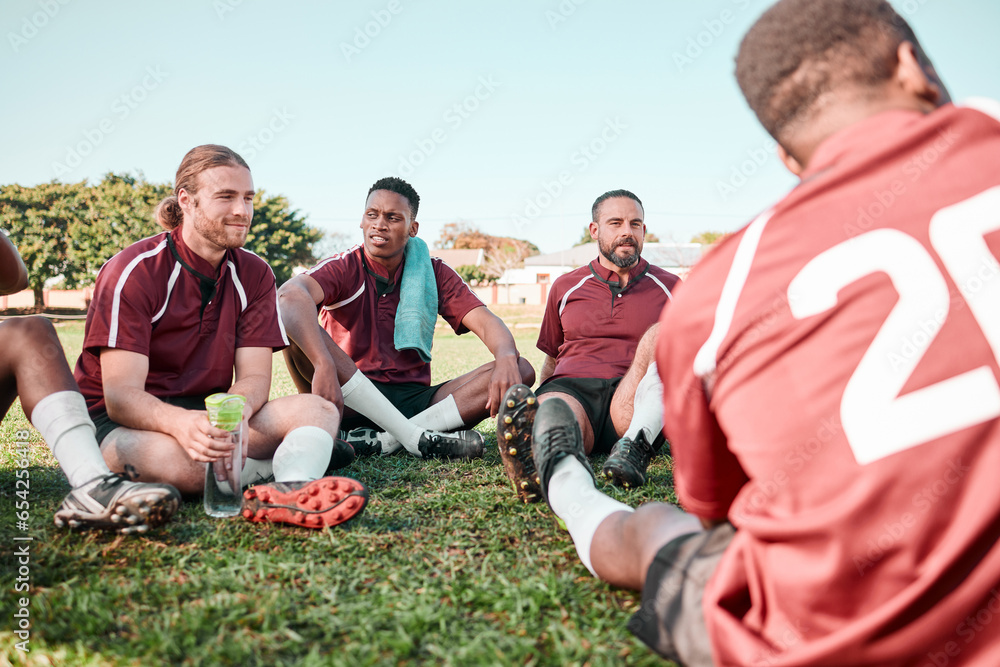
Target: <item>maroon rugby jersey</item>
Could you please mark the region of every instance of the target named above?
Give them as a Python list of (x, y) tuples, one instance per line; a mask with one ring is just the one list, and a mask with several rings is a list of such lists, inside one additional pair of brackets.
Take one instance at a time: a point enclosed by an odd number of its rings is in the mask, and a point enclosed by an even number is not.
[[(92, 414), (105, 409), (100, 362), (100, 348), (118, 348), (142, 354), (150, 358), (145, 390), (159, 398), (205, 394), (226, 390), (232, 385), (236, 347), (268, 347), (277, 350), (289, 345), (278, 315), (274, 274), (266, 262), (255, 254), (243, 249), (228, 250), (216, 276), (212, 265), (185, 246), (179, 229), (140, 240), (111, 258), (99, 271), (87, 317), (83, 351), (76, 365), (75, 376)], [(215, 280), (202, 280), (198, 274)]]
[[(430, 364), (422, 361), (416, 349), (397, 350), (394, 343), (395, 319), (400, 297), (398, 284), (405, 262), (401, 263), (391, 280), (384, 266), (365, 258), (363, 247), (359, 245), (348, 251), (325, 259), (307, 272), (322, 287), (324, 294), (320, 318), (322, 325), (339, 347), (350, 356), (357, 366), (370, 380), (378, 382), (412, 382), (429, 385), (431, 380)], [(471, 310), (484, 305), (457, 273), (439, 258), (431, 258), (438, 291), (438, 313), (459, 335), (469, 331), (460, 323)]]
[(1000, 665), (1000, 368), (1000, 121), (983, 111), (948, 105), (929, 115), (899, 109), (881, 113), (831, 136), (818, 148), (800, 185), (772, 209), (701, 260), (661, 322), (670, 335), (661, 338), (656, 356), (665, 387), (665, 430), (672, 444), (677, 492), (683, 507), (703, 518), (729, 518), (738, 530), (705, 591), (703, 609), (718, 665)]
[(549, 380), (564, 377), (612, 379), (624, 376), (631, 364), (641, 337), (656, 322), (671, 297), (671, 291), (679, 281), (678, 277), (641, 259), (629, 271), (630, 280), (624, 289), (619, 289), (618, 275), (601, 265), (596, 257), (591, 263), (558, 277), (554, 282), (548, 297), (537, 344), (538, 349), (556, 360), (556, 366)]

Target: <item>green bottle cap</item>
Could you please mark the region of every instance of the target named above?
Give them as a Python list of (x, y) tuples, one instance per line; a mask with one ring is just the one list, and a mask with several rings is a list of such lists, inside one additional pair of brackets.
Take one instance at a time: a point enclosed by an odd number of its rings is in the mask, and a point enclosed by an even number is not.
[(206, 409), (211, 424), (224, 430), (232, 431), (239, 427), (246, 400), (244, 396), (237, 394), (218, 393), (208, 396), (205, 400)]

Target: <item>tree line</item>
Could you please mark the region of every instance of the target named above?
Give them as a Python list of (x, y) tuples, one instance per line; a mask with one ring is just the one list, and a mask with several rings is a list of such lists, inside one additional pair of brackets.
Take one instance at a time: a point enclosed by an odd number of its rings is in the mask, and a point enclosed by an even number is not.
[[(61, 286), (71, 289), (92, 285), (99, 268), (112, 256), (134, 242), (163, 230), (153, 219), (153, 210), (162, 199), (172, 194), (173, 186), (168, 183), (150, 183), (141, 175), (107, 173), (97, 184), (51, 182), (29, 187), (13, 184), (0, 186), (0, 228), (6, 230), (19, 250), (27, 268), (36, 308), (43, 307), (43, 289), (49, 281), (61, 278)], [(262, 190), (255, 194), (253, 222), (245, 247), (269, 261), (279, 284), (289, 279), (295, 267), (313, 265), (317, 260), (313, 250), (323, 236), (322, 231), (307, 224), (306, 216), (290, 209), (288, 200), (282, 195), (270, 196)]]
[[(98, 269), (112, 256), (134, 242), (162, 231), (153, 218), (153, 208), (173, 191), (172, 183), (150, 183), (141, 175), (108, 173), (97, 184), (51, 182), (29, 187), (16, 184), (0, 185), (0, 229), (6, 230), (24, 258), (37, 310), (43, 307), (43, 288), (58, 278), (62, 287), (73, 289), (92, 285)], [(344, 233), (327, 234), (307, 223), (307, 216), (292, 210), (283, 195), (267, 195), (262, 189), (255, 194), (253, 223), (245, 247), (267, 260), (274, 271), (279, 285), (291, 278), (296, 267), (313, 265), (323, 256), (349, 244)], [(527, 240), (487, 235), (467, 220), (444, 224), (435, 246), (444, 249), (484, 249), (484, 265), (455, 267), (467, 282), (482, 284), (495, 282), (506, 270), (522, 266), (525, 258), (539, 253), (539, 248)], [(728, 235), (707, 231), (691, 241), (710, 244)], [(589, 230), (585, 227), (579, 243), (591, 242)], [(646, 242), (659, 241), (653, 234), (647, 233)]]

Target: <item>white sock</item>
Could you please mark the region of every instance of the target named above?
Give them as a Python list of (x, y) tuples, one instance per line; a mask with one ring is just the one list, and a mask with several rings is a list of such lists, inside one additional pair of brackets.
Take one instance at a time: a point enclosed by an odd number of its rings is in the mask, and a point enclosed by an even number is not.
[[(465, 425), (453, 396), (449, 395), (440, 402), (430, 406), (409, 420), (409, 422), (418, 428), (417, 437), (425, 430), (448, 432), (457, 429)], [(383, 454), (391, 453), (399, 449), (400, 442), (389, 433), (379, 434), (379, 438), (382, 442)], [(411, 444), (405, 441), (401, 443), (412, 455), (420, 456), (416, 440)]]
[(342, 392), (345, 406), (350, 408), (368, 418), (390, 435), (396, 443), (402, 442), (408, 447), (416, 448), (422, 429), (402, 414), (374, 385), (359, 369), (342, 388)]
[(593, 575), (597, 576), (591, 563), (590, 553), (591, 543), (599, 525), (610, 515), (620, 511), (633, 512), (632, 508), (603, 494), (597, 490), (592, 477), (580, 461), (568, 455), (555, 466), (547, 489), (548, 501), (553, 511), (566, 525), (581, 561)]
[(260, 460), (248, 457), (243, 466), (241, 473), (241, 486), (245, 487), (252, 483), (258, 483), (269, 478), (273, 475), (273, 469), (272, 460)]
[(324, 476), (332, 454), (334, 441), (332, 436), (322, 428), (314, 426), (302, 426), (289, 432), (276, 450), (272, 460), (275, 482), (313, 481)]
[(99, 476), (109, 474), (110, 470), (104, 460), (95, 438), (96, 429), (88, 413), (85, 400), (81, 394), (75, 391), (59, 391), (45, 397), (36, 404), (30, 419), (50, 448), (72, 487), (78, 487)]
[(628, 428), (623, 436), (634, 440), (640, 430), (644, 430), (648, 443), (652, 443), (662, 430), (663, 426), (663, 386), (654, 361), (650, 363), (646, 373), (638, 384), (633, 401), (633, 416)]
[[(381, 443), (381, 454), (384, 456), (390, 455), (398, 451), (403, 448), (404, 445), (387, 433), (379, 433), (377, 436)], [(411, 451), (409, 448), (407, 451)]]

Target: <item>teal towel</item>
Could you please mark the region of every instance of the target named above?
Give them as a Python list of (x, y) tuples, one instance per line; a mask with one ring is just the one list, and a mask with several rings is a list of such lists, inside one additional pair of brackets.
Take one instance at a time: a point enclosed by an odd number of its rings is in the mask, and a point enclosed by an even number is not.
[(431, 362), (431, 351), (438, 310), (438, 294), (435, 276), (428, 247), (422, 239), (413, 237), (408, 240), (405, 251), (405, 260), (400, 283), (400, 300), (395, 319), (394, 344), (397, 350), (415, 349), (425, 363)]

